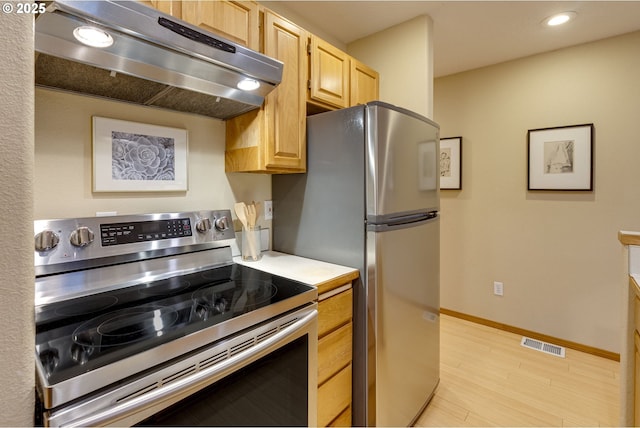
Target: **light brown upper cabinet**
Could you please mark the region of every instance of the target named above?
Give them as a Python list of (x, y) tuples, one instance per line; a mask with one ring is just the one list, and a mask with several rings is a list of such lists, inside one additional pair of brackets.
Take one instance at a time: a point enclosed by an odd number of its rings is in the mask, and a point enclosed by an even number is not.
[(251, 1), (217, 0), (192, 0), (182, 2), (182, 19), (190, 23), (254, 50), (259, 50), (259, 8), (257, 2)]
[(354, 58), (351, 58), (350, 63), (350, 105), (352, 106), (365, 103), (379, 99), (379, 73)]
[(306, 48), (308, 33), (296, 25), (265, 8), (261, 13), (264, 49), (263, 53), (284, 63), (282, 82), (275, 90), (268, 94), (262, 107), (226, 121), (226, 139), (225, 168), (227, 172), (289, 173), (304, 172), (306, 168), (306, 107), (307, 57)]
[(338, 108), (343, 108), (349, 106), (349, 56), (344, 52), (340, 50), (316, 36), (311, 35), (310, 40), (310, 75), (309, 98), (310, 102), (320, 102)]
[(155, 8), (159, 10), (164, 13), (168, 14), (177, 18), (181, 20), (181, 4), (180, 0), (138, 0), (142, 3)]
[(376, 71), (316, 36), (311, 34), (309, 48), (309, 79), (307, 101), (309, 113), (313, 113), (357, 105), (378, 99), (379, 75)]

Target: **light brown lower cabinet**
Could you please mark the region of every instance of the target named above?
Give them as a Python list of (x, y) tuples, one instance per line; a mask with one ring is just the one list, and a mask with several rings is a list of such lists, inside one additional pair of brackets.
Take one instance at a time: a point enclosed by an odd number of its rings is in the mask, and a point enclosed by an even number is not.
[(349, 322), (335, 331), (321, 338), (318, 343), (318, 384), (321, 385), (342, 368), (350, 364), (352, 360), (352, 324)]
[[(351, 406), (351, 394), (352, 372), (351, 363), (336, 374), (318, 388), (318, 426), (324, 427), (329, 425), (342, 413)], [(350, 420), (346, 426), (352, 426)], [(336, 414), (336, 409), (342, 409)]]
[[(332, 426), (352, 426), (351, 413), (352, 391), (352, 339), (353, 335), (352, 312), (353, 290), (349, 288), (336, 294), (334, 290), (320, 295), (318, 306), (318, 408), (317, 424), (319, 427)], [(345, 284), (341, 288), (345, 288)]]
[(634, 336), (634, 342), (633, 365), (634, 369), (633, 388), (634, 393), (633, 396), (634, 409), (633, 413), (634, 421), (633, 426), (640, 426), (640, 295), (635, 280), (631, 277), (630, 286), (632, 291), (631, 295), (635, 296), (634, 301)]
[(352, 417), (351, 406), (349, 406), (346, 410), (341, 413), (338, 417), (331, 422), (328, 426), (333, 427), (351, 427), (352, 425)]
[(634, 398), (634, 426), (640, 426), (640, 336), (637, 330), (634, 333)]
[[(631, 382), (628, 386), (631, 389), (629, 393), (633, 392), (632, 397), (632, 402), (625, 403), (628, 406), (633, 406), (628, 416), (629, 418), (633, 418), (633, 422), (629, 421), (627, 425), (636, 427), (640, 426), (640, 289), (634, 278), (630, 276), (629, 281), (629, 297), (634, 300), (630, 306), (633, 318), (629, 327), (633, 333), (633, 353), (629, 350), (629, 356), (632, 366), (629, 375)], [(626, 405), (623, 401), (622, 405)], [(628, 395), (631, 399), (631, 394)]]

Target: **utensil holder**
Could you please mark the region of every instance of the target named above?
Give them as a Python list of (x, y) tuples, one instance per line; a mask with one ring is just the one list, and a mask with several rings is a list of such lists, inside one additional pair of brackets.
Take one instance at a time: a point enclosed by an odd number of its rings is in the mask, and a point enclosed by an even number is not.
[(242, 238), (241, 255), (243, 261), (256, 261), (260, 260), (262, 256), (261, 251), (260, 226), (243, 226), (242, 233)]

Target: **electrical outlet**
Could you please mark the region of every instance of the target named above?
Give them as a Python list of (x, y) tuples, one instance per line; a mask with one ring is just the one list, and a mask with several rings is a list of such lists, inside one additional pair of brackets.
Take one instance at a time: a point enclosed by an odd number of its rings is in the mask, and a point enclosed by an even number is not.
[(273, 218), (273, 204), (271, 200), (266, 200), (268, 201), (264, 201), (264, 219), (267, 220), (272, 220)]
[(494, 281), (494, 295), (501, 296), (503, 296), (503, 283), (501, 282)]

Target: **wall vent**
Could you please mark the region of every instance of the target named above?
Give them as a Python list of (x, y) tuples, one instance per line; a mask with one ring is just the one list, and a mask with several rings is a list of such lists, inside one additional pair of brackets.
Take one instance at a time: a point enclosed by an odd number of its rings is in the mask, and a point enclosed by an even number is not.
[(523, 337), (521, 343), (522, 346), (552, 355), (560, 357), (565, 358), (565, 347), (555, 345), (526, 337)]

